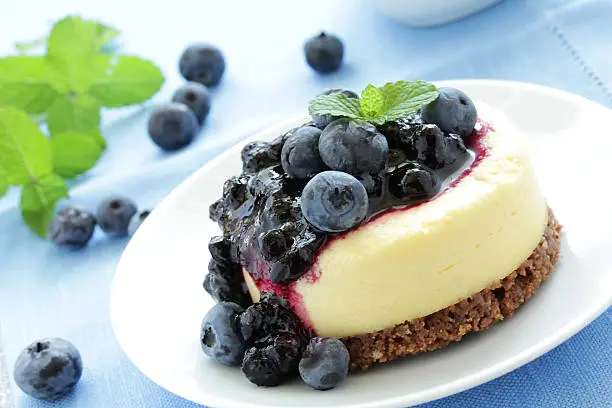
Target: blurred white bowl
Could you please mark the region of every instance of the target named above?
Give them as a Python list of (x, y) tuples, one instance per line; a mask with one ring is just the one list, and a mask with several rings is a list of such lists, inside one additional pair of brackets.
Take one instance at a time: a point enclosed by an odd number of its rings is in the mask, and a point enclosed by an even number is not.
[(421, 27), (441, 24), (464, 17), (500, 2), (504, 0), (370, 0), (375, 8), (379, 11), (395, 19), (412, 26), (419, 26)]

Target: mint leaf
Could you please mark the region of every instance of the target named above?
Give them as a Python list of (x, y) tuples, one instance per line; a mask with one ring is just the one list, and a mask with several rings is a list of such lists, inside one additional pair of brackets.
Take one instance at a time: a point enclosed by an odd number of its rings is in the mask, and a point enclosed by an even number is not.
[(19, 185), (27, 183), (34, 178), (45, 176), (52, 172), (52, 157), (49, 139), (43, 135), (34, 121), (28, 117), (25, 112), (11, 107), (0, 108), (0, 162), (6, 172), (9, 183), (15, 185)]
[(323, 115), (327, 114), (357, 119), (359, 118), (363, 118), (363, 114), (360, 109), (358, 99), (350, 98), (343, 94), (334, 94), (332, 95), (322, 95), (311, 100), (308, 107), (310, 115)]
[(31, 114), (39, 114), (45, 112), (59, 93), (54, 88), (55, 81), (53, 73), (44, 57), (9, 57), (7, 58), (0, 58), (0, 106), (7, 105), (22, 109)]
[(93, 81), (89, 93), (97, 99), (103, 107), (118, 107), (145, 102), (150, 98), (160, 89), (164, 79), (160, 69), (151, 62), (132, 56), (99, 56), (95, 59), (93, 75)]
[(83, 173), (92, 168), (100, 157), (103, 150), (95, 139), (90, 134), (75, 132), (66, 132), (64, 133), (54, 134), (51, 141), (54, 168), (56, 173), (65, 178), (71, 178)]
[(22, 216), (27, 226), (39, 236), (46, 239), (49, 224), (54, 216), (57, 202), (63, 198), (68, 198), (68, 190), (62, 178), (55, 174), (50, 174), (37, 179), (33, 179), (24, 186), (21, 193), (21, 200), (20, 207), (22, 212)]
[(97, 39), (97, 47), (99, 52), (104, 53), (111, 53), (116, 50), (117, 47), (113, 46), (114, 40), (118, 37), (119, 33), (117, 29), (95, 21), (87, 21), (88, 24), (93, 24)]
[(48, 114), (48, 124), (49, 130), (52, 136), (56, 133), (68, 131), (90, 131), (98, 129), (100, 125), (100, 106), (97, 100), (87, 94), (66, 94), (56, 99), (49, 109)]
[(384, 114), (381, 116), (384, 121), (383, 123), (396, 120), (416, 112), (423, 107), (437, 98), (439, 94), (437, 89), (433, 84), (419, 80), (414, 81), (399, 81), (392, 83), (386, 83), (381, 89), (385, 99), (384, 108)]
[(86, 92), (91, 83), (93, 59), (98, 52), (99, 42), (95, 25), (78, 17), (66, 17), (55, 24), (49, 36), (47, 50), (47, 58), (50, 64), (65, 80), (67, 86), (74, 92)]
[(6, 173), (2, 167), (0, 167), (0, 197), (4, 196), (8, 190), (9, 184), (6, 174)]
[(385, 101), (382, 93), (380, 89), (370, 84), (369, 83), (361, 94), (361, 97), (359, 101), (359, 105), (361, 110), (365, 116), (374, 118), (382, 113), (384, 107)]

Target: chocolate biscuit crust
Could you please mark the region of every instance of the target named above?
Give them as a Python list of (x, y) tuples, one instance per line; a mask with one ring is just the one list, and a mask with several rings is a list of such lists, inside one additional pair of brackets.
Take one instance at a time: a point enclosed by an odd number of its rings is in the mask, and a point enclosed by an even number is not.
[(561, 227), (551, 211), (549, 210), (548, 222), (541, 240), (530, 256), (515, 270), (502, 280), (462, 301), (425, 317), (404, 322), (393, 327), (370, 333), (342, 338), (348, 349), (351, 357), (351, 368), (364, 370), (376, 363), (386, 362), (398, 358), (423, 352), (435, 350), (462, 339), (467, 333), (485, 330), (494, 323), (510, 317), (518, 307), (531, 298), (551, 272), (559, 258), (560, 234)]

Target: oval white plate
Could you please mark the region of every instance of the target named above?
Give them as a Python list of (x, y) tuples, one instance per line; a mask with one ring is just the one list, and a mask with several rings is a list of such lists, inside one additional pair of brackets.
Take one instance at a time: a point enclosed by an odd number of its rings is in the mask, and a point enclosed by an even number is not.
[[(529, 138), (539, 178), (551, 206), (564, 227), (562, 252), (564, 259), (538, 293), (512, 318), (483, 333), (467, 336), (465, 340), (443, 350), (377, 367), (365, 373), (352, 375), (336, 390), (318, 393), (299, 381), (275, 388), (258, 388), (244, 378), (239, 369), (220, 366), (207, 359), (200, 350), (198, 340), (200, 321), (213, 302), (201, 287), (208, 261), (207, 241), (220, 230), (208, 218), (208, 205), (219, 197), (224, 179), (241, 170), (240, 151), (244, 142), (221, 155), (191, 176), (159, 205), (129, 244), (118, 266), (111, 296), (111, 319), (118, 340), (127, 355), (142, 372), (162, 387), (189, 400), (213, 407), (319, 407), (326, 406), (360, 408), (404, 406), (421, 403), (453, 394), (493, 379), (534, 359), (564, 341), (591, 321), (610, 305), (612, 292), (612, 265), (609, 256), (612, 240), (609, 231), (612, 219), (602, 185), (608, 179), (606, 170), (612, 145), (612, 113), (602, 106), (566, 92), (529, 84), (497, 81), (451, 81), (443, 84), (462, 89), (475, 100), (480, 100), (505, 112)], [(300, 119), (295, 119), (256, 134), (253, 139), (271, 139)]]

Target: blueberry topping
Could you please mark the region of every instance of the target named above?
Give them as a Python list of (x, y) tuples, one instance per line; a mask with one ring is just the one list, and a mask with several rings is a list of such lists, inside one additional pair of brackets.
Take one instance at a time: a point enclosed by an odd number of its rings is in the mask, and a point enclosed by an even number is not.
[(254, 173), (268, 167), (280, 164), (280, 153), (274, 146), (267, 142), (261, 142), (257, 141), (247, 144), (243, 149), (241, 155), (243, 163), (243, 169), (245, 173)]
[(242, 176), (240, 177), (232, 177), (226, 181), (223, 187), (223, 195), (227, 204), (234, 210), (245, 202), (248, 196), (247, 185), (250, 178)]
[(415, 133), (412, 140), (412, 148), (415, 159), (432, 169), (438, 169), (444, 167), (444, 166), (448, 160), (444, 133), (435, 125), (422, 125)]
[(104, 232), (110, 236), (117, 237), (123, 237), (128, 235), (128, 227), (131, 219), (137, 212), (137, 206), (135, 202), (128, 198), (120, 196), (113, 196), (106, 199), (100, 203), (97, 209), (97, 216), (96, 216), (98, 223)]
[(244, 356), (246, 347), (239, 326), (239, 316), (243, 312), (243, 308), (234, 303), (228, 302), (221, 302), (212, 307), (203, 319), (200, 334), (200, 344), (205, 354), (221, 364), (232, 366), (240, 365)]
[(461, 165), (469, 161), (471, 156), (462, 138), (458, 135), (453, 134), (445, 135), (445, 140), (447, 153), (446, 158), (446, 166), (452, 171), (456, 170), (461, 167)]
[(243, 280), (241, 266), (237, 263), (225, 261), (220, 261), (215, 259), (211, 259), (208, 266), (208, 273), (205, 278), (203, 285), (204, 289), (217, 301), (226, 301), (233, 302), (245, 307), (251, 303), (250, 298), (246, 290)]
[(144, 210), (133, 215), (128, 225), (128, 234), (129, 236), (133, 236), (145, 220), (150, 214), (151, 210)]
[[(318, 128), (323, 129), (329, 124), (333, 121), (340, 118), (340, 117), (328, 114), (323, 115), (312, 115), (312, 119), (314, 123)], [(343, 94), (349, 98), (359, 99), (359, 97), (357, 94), (349, 90), (339, 89), (331, 89), (324, 92), (316, 96), (325, 95)]]
[(269, 229), (278, 227), (282, 224), (296, 220), (300, 215), (300, 209), (298, 201), (296, 199), (286, 195), (270, 195), (267, 199), (264, 205), (263, 212), (263, 223), (265, 228)]
[(318, 390), (328, 390), (334, 388), (347, 377), (349, 370), (350, 355), (346, 347), (340, 340), (333, 338), (326, 338), (316, 337), (312, 338), (305, 350), (299, 363), (299, 373), (304, 382)]
[(280, 368), (280, 363), (278, 357), (273, 348), (261, 348), (251, 347), (246, 353), (242, 362), (242, 371), (249, 381), (259, 386), (276, 386), (281, 384), (284, 380), (284, 376)]
[(406, 200), (417, 201), (433, 197), (440, 189), (441, 183), (439, 178), (436, 174), (426, 167), (416, 162), (414, 163), (408, 163), (395, 171), (390, 180), (390, 188), (392, 193), (397, 197)]
[(368, 209), (368, 197), (365, 187), (354, 177), (348, 174), (336, 171), (325, 171), (317, 175), (307, 183), (301, 197), (301, 211), (310, 224), (322, 231), (337, 232), (345, 231), (356, 226), (364, 220)]
[(271, 231), (264, 232), (259, 235), (258, 241), (260, 250), (263, 258), (267, 261), (272, 261), (276, 260), (286, 252), (288, 244), (284, 233), (280, 230), (269, 230)]
[(176, 151), (190, 144), (193, 140), (198, 130), (198, 120), (194, 113), (185, 105), (181, 103), (173, 102), (165, 106), (160, 107), (154, 110), (149, 119), (148, 128), (149, 135), (154, 143), (164, 150), (169, 151)]
[(232, 244), (229, 238), (222, 236), (216, 236), (211, 238), (208, 245), (209, 251), (213, 259), (218, 262), (231, 262), (231, 256)]
[(253, 197), (262, 196), (269, 196), (274, 192), (281, 189), (282, 169), (275, 167), (264, 169), (253, 175), (250, 179), (247, 187), (249, 192)]
[(477, 111), (475, 106), (471, 99), (463, 92), (454, 88), (443, 87), (438, 89), (440, 93), (438, 98), (426, 106), (423, 110), (423, 119), (428, 123), (437, 125), (440, 129), (446, 133), (453, 133), (465, 138), (471, 135), (477, 120)]
[(67, 247), (73, 249), (79, 249), (84, 247), (90, 240), (94, 232), (96, 224), (96, 220), (93, 214), (87, 209), (77, 206), (71, 206), (63, 209), (54, 217), (49, 226), (49, 236), (56, 245)]
[(199, 122), (202, 123), (209, 114), (211, 106), (211, 97), (207, 87), (197, 82), (188, 82), (176, 90), (172, 98), (172, 101), (184, 104), (190, 108), (196, 116)]
[(319, 152), (325, 164), (330, 168), (356, 175), (364, 173), (378, 174), (387, 166), (388, 146), (386, 138), (372, 125), (368, 123), (359, 124), (347, 119), (338, 119), (327, 126), (322, 133), (319, 140)]
[(83, 367), (82, 360), (79, 352), (74, 345), (65, 340), (57, 338), (48, 338), (31, 343), (18, 357), (14, 369), (14, 379), (19, 388), (26, 394), (32, 397), (43, 400), (53, 400), (61, 397), (71, 392), (82, 376)]
[(222, 52), (216, 47), (209, 44), (191, 44), (183, 52), (179, 61), (179, 70), (182, 76), (189, 81), (195, 81), (207, 86), (215, 85), (219, 83), (225, 71), (225, 62)]
[(321, 134), (321, 130), (312, 126), (305, 126), (298, 129), (291, 135), (287, 139), (282, 149), (281, 156), (282, 167), (287, 174), (292, 177), (301, 179), (310, 177), (317, 173), (326, 169), (326, 167), (319, 154), (319, 138)]
[(328, 73), (338, 70), (342, 63), (344, 52), (344, 46), (342, 42), (337, 36), (321, 32), (320, 34), (309, 39), (304, 46), (304, 51), (308, 65), (316, 71), (320, 73)]

